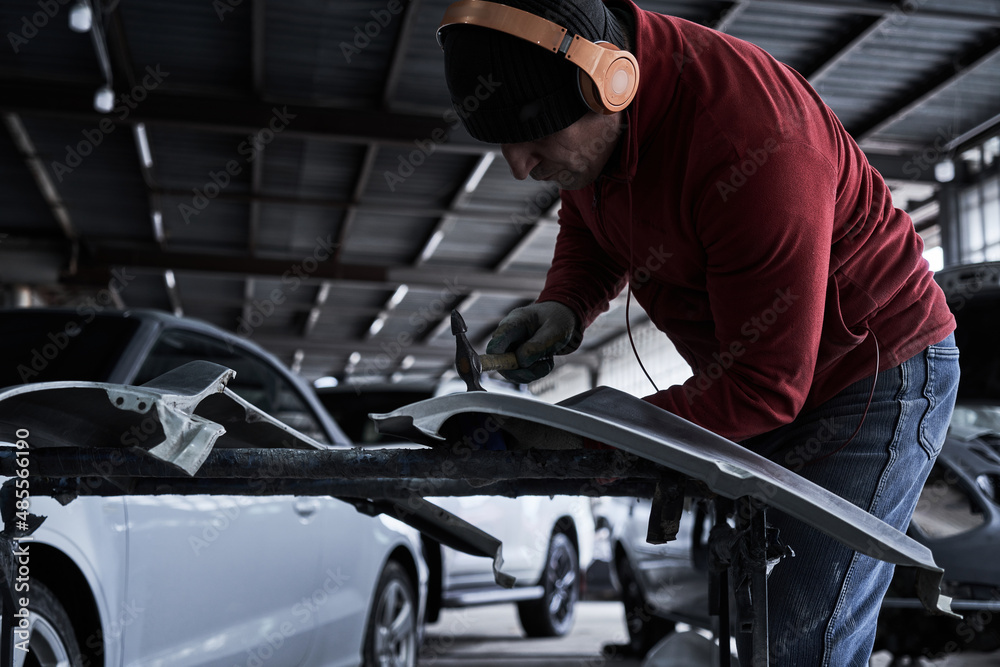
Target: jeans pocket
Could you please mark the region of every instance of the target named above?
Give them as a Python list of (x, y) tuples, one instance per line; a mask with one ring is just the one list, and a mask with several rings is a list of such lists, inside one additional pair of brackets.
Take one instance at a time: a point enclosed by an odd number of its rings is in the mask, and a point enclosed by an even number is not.
[(927, 408), (921, 420), (919, 428), (919, 442), (931, 460), (937, 457), (944, 443), (956, 399), (959, 376), (959, 350), (954, 344), (954, 336), (950, 336), (942, 342), (929, 347), (926, 352), (926, 382), (923, 394), (927, 402)]

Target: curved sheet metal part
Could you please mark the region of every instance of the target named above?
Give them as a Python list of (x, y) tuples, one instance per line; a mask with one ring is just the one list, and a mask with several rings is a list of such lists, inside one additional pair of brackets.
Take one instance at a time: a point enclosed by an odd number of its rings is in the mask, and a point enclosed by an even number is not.
[[(31, 433), (28, 440), (32, 448), (72, 447), (77, 448), (132, 448), (175, 466), (188, 475), (195, 475), (215, 446), (230, 448), (286, 448), (324, 451), (327, 447), (278, 420), (237, 395), (225, 385), (236, 375), (235, 371), (207, 361), (192, 361), (139, 386), (83, 381), (67, 381), (21, 385), (0, 392), (0, 428), (12, 435), (25, 428)], [(374, 501), (340, 498), (364, 511), (383, 512), (426, 533), (446, 545), (470, 554), (492, 558), (495, 581), (503, 587), (513, 587), (515, 578), (501, 571), (503, 561), (500, 541), (445, 510), (414, 494), (405, 501)], [(98, 464), (101, 475), (121, 481), (129, 477), (108, 460)], [(31, 515), (31, 531), (40, 524), (42, 518)], [(122, 486), (120, 495), (129, 495), (129, 490)], [(11, 495), (14, 487), (4, 485)]]
[(66, 381), (20, 385), (0, 392), (0, 423), (10, 433), (30, 425), (31, 447), (75, 446), (82, 447), (130, 447), (143, 451), (192, 475), (196, 472), (221, 437), (228, 447), (250, 442), (257, 446), (289, 447), (304, 449), (320, 449), (320, 444), (264, 413), (229, 390), (226, 385), (235, 375), (235, 371), (207, 361), (193, 361), (162, 375), (141, 386), (81, 381)]
[(386, 414), (371, 414), (379, 428), (408, 426), (423, 435), (426, 441), (443, 441), (440, 431), (449, 418), (464, 413), (482, 413), (492, 415), (502, 423), (504, 417), (528, 421), (565, 431), (611, 445), (703, 482), (710, 490), (729, 499), (750, 496), (803, 521), (860, 552), (883, 561), (916, 568), (918, 595), (927, 610), (951, 616), (950, 599), (939, 592), (943, 570), (936, 565), (929, 549), (856, 506), (787, 469), (701, 427), (635, 397), (607, 387), (598, 387), (555, 405), (520, 396), (474, 392), (447, 395), (415, 403)]
[(420, 497), (410, 497), (405, 502), (389, 500), (373, 501), (345, 500), (354, 504), (359, 511), (372, 514), (381, 513), (402, 521), (441, 543), (452, 548), (474, 556), (489, 557), (492, 561), (494, 580), (500, 587), (511, 588), (516, 584), (516, 577), (501, 571), (503, 565), (502, 544), (500, 540), (444, 509)]

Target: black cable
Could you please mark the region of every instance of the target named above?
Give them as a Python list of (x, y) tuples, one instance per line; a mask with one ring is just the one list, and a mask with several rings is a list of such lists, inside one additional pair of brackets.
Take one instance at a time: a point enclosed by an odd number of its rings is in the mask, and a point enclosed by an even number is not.
[(861, 419), (856, 428), (848, 440), (835, 449), (817, 458), (806, 461), (804, 465), (809, 465), (812, 463), (823, 460), (845, 448), (854, 438), (859, 432), (865, 420), (871, 404), (877, 383), (877, 379), (879, 372), (879, 344), (874, 332), (869, 329), (868, 330), (872, 337), (875, 344), (875, 358), (876, 362), (871, 391)]

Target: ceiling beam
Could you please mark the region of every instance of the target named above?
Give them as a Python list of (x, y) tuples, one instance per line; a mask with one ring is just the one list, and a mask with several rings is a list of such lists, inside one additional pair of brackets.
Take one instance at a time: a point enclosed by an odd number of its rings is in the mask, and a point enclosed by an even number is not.
[[(545, 273), (502, 273), (457, 267), (453, 268), (361, 265), (337, 263), (328, 260), (318, 262), (315, 270), (307, 274), (299, 272), (305, 281), (321, 280), (374, 283), (393, 289), (400, 284), (434, 288), (444, 288), (456, 294), (464, 294), (474, 290), (490, 293), (537, 295), (544, 283)], [(301, 258), (276, 259), (239, 255), (226, 255), (161, 251), (149, 246), (94, 246), (85, 260), (81, 260), (81, 273), (98, 275), (112, 267), (126, 267), (138, 271), (163, 271), (169, 269), (179, 272), (189, 272), (203, 274), (226, 274), (244, 277), (286, 277), (290, 280), (297, 275), (292, 269), (301, 263)]]
[[(136, 78), (128, 40), (118, 3), (115, 3), (113, 9), (108, 13), (107, 22), (109, 26), (107, 34), (109, 57), (115, 81), (125, 81), (124, 90), (128, 91), (136, 86)], [(103, 11), (101, 2), (96, 2), (94, 21), (101, 21)]]
[[(106, 118), (117, 124), (143, 122), (150, 126), (163, 125), (235, 135), (256, 133), (279, 116), (286, 121), (281, 135), (360, 144), (373, 142), (411, 148), (415, 139), (434, 142), (436, 152), (483, 154), (483, 145), (455, 133), (442, 114), (436, 116), (392, 112), (376, 109), (353, 109), (310, 106), (306, 104), (256, 100), (251, 98), (219, 98), (164, 92), (160, 89), (151, 90), (145, 100), (128, 114), (127, 121), (122, 121), (117, 113), (101, 114), (93, 109), (93, 83), (60, 83), (36, 79), (0, 78), (0, 111), (97, 122)], [(169, 76), (169, 70), (163, 69), (160, 76)]]
[(724, 9), (718, 20), (710, 27), (721, 32), (726, 32), (735, 20), (748, 8), (750, 4), (749, 0), (735, 0), (728, 8)]
[(265, 48), (265, 0), (252, 0), (251, 15), (251, 50), (250, 57), (252, 68), (252, 85), (254, 96), (258, 99), (265, 97), (265, 59), (266, 55)]
[(876, 1), (866, 0), (752, 0), (751, 5), (767, 6), (826, 14), (848, 14), (874, 16), (881, 16), (889, 13), (902, 17), (918, 16), (930, 20), (967, 23), (982, 26), (1000, 27), (1000, 15), (990, 14), (983, 12), (974, 12), (951, 10), (934, 7), (922, 7), (912, 8), (906, 3), (889, 0)]
[(1000, 28), (986, 38), (976, 42), (935, 72), (924, 77), (920, 84), (910, 87), (901, 95), (865, 120), (847, 129), (858, 143), (862, 143), (903, 118), (928, 101), (928, 100), (970, 73), (983, 63), (1000, 54)]
[(862, 19), (861, 29), (855, 31), (846, 39), (835, 45), (829, 53), (819, 60), (818, 64), (799, 70), (812, 86), (816, 86), (845, 59), (873, 35), (880, 30), (884, 30), (886, 25), (892, 21), (890, 16), (886, 15), (881, 17), (871, 17)]
[[(354, 200), (336, 199), (245, 193), (222, 191), (213, 199), (244, 203), (278, 204), (335, 209), (346, 209), (350, 212), (360, 212), (390, 216), (415, 217), (438, 217), (447, 216), (484, 222), (493, 222), (511, 224), (511, 214), (485, 210), (467, 209), (453, 210), (446, 208), (431, 207), (396, 197), (376, 203), (365, 203)], [(156, 188), (152, 193), (162, 197), (176, 197), (190, 202), (191, 190), (179, 188)], [(366, 161), (373, 159), (366, 155)], [(357, 189), (354, 196), (359, 195)], [(369, 148), (369, 155), (373, 149)]]
[(2, 115), (4, 123), (28, 170), (36, 184), (42, 196), (67, 239), (71, 241), (76, 241), (78, 236), (70, 217), (69, 213), (57, 189), (41, 159), (26, 129), (17, 114), (6, 113)]
[(387, 73), (385, 77), (382, 98), (382, 105), (384, 109), (392, 109), (392, 100), (396, 87), (405, 64), (407, 52), (411, 41), (418, 14), (419, 0), (410, 0), (404, 7), (403, 11), (402, 24), (397, 35), (391, 62)]

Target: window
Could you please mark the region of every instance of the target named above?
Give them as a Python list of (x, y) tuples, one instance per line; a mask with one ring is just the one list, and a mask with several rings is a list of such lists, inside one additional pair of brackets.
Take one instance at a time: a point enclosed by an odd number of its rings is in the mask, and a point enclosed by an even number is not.
[(132, 384), (143, 384), (186, 363), (197, 360), (209, 361), (236, 370), (236, 377), (227, 385), (233, 392), (275, 418), (321, 443), (329, 443), (320, 421), (293, 385), (269, 364), (242, 349), (198, 333), (181, 330), (168, 330), (162, 334), (143, 364)]
[(912, 518), (912, 524), (927, 536), (934, 539), (948, 538), (968, 532), (982, 525), (986, 522), (983, 512), (974, 498), (966, 491), (957, 475), (939, 462), (932, 470), (923, 488)]
[(961, 263), (969, 263), (1000, 260), (1000, 175), (993, 175), (962, 191), (959, 198), (959, 214)]

